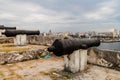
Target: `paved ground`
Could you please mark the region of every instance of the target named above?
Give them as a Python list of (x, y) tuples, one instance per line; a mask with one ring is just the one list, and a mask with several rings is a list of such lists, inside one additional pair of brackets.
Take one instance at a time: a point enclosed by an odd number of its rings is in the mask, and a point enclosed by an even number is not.
[(44, 74), (47, 72), (57, 70), (62, 70), (63, 68), (63, 61), (62, 63), (61, 59), (54, 58), (51, 58), (47, 59), (42, 59), (34, 60), (23, 62), (16, 63), (14, 64), (0, 65), (0, 80), (51, 80), (50, 77), (45, 76)]
[(89, 67), (89, 69), (82, 73), (75, 74), (73, 80), (120, 80), (120, 72), (112, 69), (110, 69), (103, 67), (92, 65), (87, 66)]
[(93, 65), (89, 65), (87, 70), (86, 71), (82, 73), (72, 74), (65, 74), (63, 71), (62, 73), (63, 67), (64, 66), (63, 59), (61, 58), (51, 58), (47, 59), (40, 59), (28, 61), (22, 62), (11, 64), (4, 65), (0, 65), (0, 80), (120, 80), (120, 72), (115, 70), (110, 69), (97, 66)]

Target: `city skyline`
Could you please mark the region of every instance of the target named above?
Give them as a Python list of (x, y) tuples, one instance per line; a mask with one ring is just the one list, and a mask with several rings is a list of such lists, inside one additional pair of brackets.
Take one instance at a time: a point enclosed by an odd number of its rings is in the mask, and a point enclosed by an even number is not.
[(120, 16), (119, 12), (120, 13), (119, 9), (120, 5), (119, 0), (100, 0), (102, 1), (95, 0), (91, 0), (87, 1), (83, 0), (67, 0), (69, 1), (61, 0), (0, 0), (0, 24), (2, 24), (8, 26), (15, 26), (19, 29), (25, 29), (36, 30), (36, 29), (41, 31), (42, 32), (47, 32), (51, 29), (54, 32), (67, 32), (65, 31), (73, 32), (77, 32), (96, 31), (108, 31), (115, 28), (116, 29), (120, 29), (120, 22), (119, 24)]

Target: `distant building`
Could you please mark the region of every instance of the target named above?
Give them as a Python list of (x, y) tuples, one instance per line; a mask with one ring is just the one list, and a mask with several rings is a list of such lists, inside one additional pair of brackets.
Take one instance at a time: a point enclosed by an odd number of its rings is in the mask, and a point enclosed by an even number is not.
[(119, 37), (119, 30), (115, 29), (113, 31), (113, 37)]
[(120, 29), (119, 31), (119, 38), (120, 36)]
[(113, 33), (111, 32), (104, 32), (96, 34), (96, 37), (103, 38), (112, 38), (113, 37)]
[(39, 35), (46, 37), (47, 35), (48, 34), (44, 32)]
[(82, 32), (78, 32), (77, 31), (76, 36), (81, 38), (84, 37), (85, 37), (86, 33)]
[(58, 37), (67, 37), (73, 34), (70, 32), (60, 32), (56, 34)]
[(96, 36), (96, 32), (94, 31), (89, 32), (87, 33), (87, 37), (92, 38), (90, 37), (95, 37)]

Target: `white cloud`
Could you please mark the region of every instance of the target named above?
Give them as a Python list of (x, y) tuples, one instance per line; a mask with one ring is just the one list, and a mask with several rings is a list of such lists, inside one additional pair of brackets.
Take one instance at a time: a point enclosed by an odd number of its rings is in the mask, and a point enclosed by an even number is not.
[(29, 23), (33, 23), (34, 25), (34, 22), (39, 22), (48, 23), (46, 22), (51, 23), (61, 22), (65, 19), (64, 18), (72, 16), (68, 14), (70, 13), (62, 12), (60, 12), (60, 13), (53, 10), (50, 10), (42, 7), (42, 6), (35, 3), (27, 2), (18, 2), (14, 0), (12, 1), (7, 1), (9, 2), (4, 1), (0, 1), (0, 3), (3, 5), (0, 5), (0, 11), (1, 9), (0, 14), (0, 20), (12, 20), (16, 21), (13, 23), (27, 23), (25, 24)]
[[(116, 15), (115, 17), (119, 15), (119, 13), (116, 13), (116, 7), (118, 3), (116, 2), (119, 0), (107, 0), (107, 2), (104, 1), (103, 3), (95, 3), (99, 5), (97, 7), (93, 8), (93, 6), (90, 8), (89, 9), (86, 5), (80, 5), (82, 1), (75, 3), (74, 0), (70, 2), (65, 1), (65, 4), (64, 1), (65, 0), (62, 0), (60, 5), (59, 3), (59, 0), (50, 0), (40, 1), (36, 2), (36, 0), (0, 0), (0, 24), (3, 24), (9, 26), (17, 26), (20, 30), (20, 28), (25, 29), (38, 29), (43, 30), (56, 28), (58, 30), (62, 28), (64, 29), (65, 28), (67, 29), (71, 27), (75, 27), (75, 25), (78, 29), (75, 30), (81, 30), (84, 28), (84, 30), (86, 30), (85, 26), (87, 27), (89, 26), (94, 26), (94, 22), (93, 24), (90, 22), (94, 21), (93, 22), (97, 21), (98, 20), (100, 21), (104, 19), (104, 20), (108, 21), (108, 19), (114, 15)], [(84, 27), (82, 27), (81, 29), (82, 24), (85, 24)], [(92, 5), (92, 4), (89, 4), (89, 7)], [(73, 2), (74, 2), (74, 4), (70, 4)], [(88, 4), (86, 0), (85, 2)], [(53, 6), (50, 8), (48, 7)], [(63, 2), (63, 5), (61, 5), (62, 4)], [(95, 26), (97, 27), (96, 24)]]
[(0, 13), (0, 19), (8, 19), (9, 21), (9, 19), (13, 20), (17, 17), (15, 15), (8, 13)]
[(117, 5), (117, 0), (110, 0), (110, 1), (102, 3), (99, 4), (100, 7), (98, 8), (96, 8), (96, 10), (88, 12), (89, 13), (84, 14), (84, 17), (87, 19), (91, 19), (95, 20), (106, 19), (110, 17), (110, 16), (114, 14), (116, 9), (115, 8)]

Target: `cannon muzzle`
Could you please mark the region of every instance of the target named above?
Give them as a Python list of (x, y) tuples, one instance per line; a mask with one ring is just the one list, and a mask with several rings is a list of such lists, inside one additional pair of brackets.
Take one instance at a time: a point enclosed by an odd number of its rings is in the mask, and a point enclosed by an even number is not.
[(56, 56), (61, 56), (66, 54), (70, 54), (74, 51), (80, 49), (87, 49), (91, 47), (95, 47), (96, 45), (96, 47), (100, 45), (100, 40), (98, 39), (85, 39), (73, 38), (71, 39), (56, 39), (52, 45), (52, 47), (51, 45), (48, 49), (49, 52), (53, 52)]
[(4, 34), (8, 37), (15, 37), (15, 36), (20, 34), (33, 35), (39, 35), (41, 33), (38, 31), (34, 31), (22, 30), (7, 30), (2, 34)]

